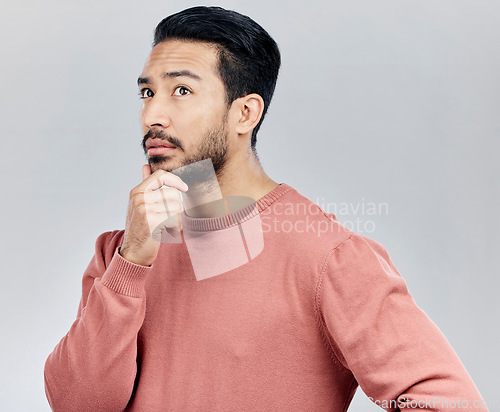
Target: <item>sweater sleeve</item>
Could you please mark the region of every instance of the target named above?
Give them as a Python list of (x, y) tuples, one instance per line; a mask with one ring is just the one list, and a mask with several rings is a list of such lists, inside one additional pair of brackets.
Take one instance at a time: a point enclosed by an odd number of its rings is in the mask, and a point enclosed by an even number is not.
[(145, 317), (145, 278), (152, 268), (134, 264), (124, 259), (118, 252), (123, 236), (123, 231), (104, 232), (97, 238), (94, 255), (83, 275), (82, 286), (82, 295), (76, 318), (69, 331), (57, 345), (46, 361), (44, 372), (46, 396), (52, 409), (56, 411), (122, 411), (126, 406), (132, 394), (137, 370), (136, 358), (137, 354), (137, 335)]
[(408, 291), (405, 282), (392, 263), (385, 249), (375, 241), (357, 234), (351, 234), (349, 238), (340, 243), (328, 256), (318, 282), (316, 302), (321, 325), (332, 350), (342, 366), (350, 370), (366, 395), (379, 406), (388, 411), (398, 411), (402, 409), (422, 409), (436, 411), (461, 410), (487, 411), (486, 407), (479, 392), (462, 363), (441, 331), (415, 303)]

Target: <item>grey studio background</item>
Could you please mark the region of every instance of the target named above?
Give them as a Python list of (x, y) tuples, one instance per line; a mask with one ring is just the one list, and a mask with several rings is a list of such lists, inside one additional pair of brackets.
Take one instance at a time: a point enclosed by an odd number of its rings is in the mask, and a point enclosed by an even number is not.
[[(499, 174), (498, 167), (500, 106), (498, 1), (472, 0), (422, 0), (279, 2), (259, 1), (220, 1), (215, 4), (247, 14), (265, 27), (281, 46), (283, 65), (273, 101), (256, 146), (265, 170), (275, 181), (286, 182), (358, 232), (384, 245), (418, 304), (442, 330), (462, 360), (492, 410), (500, 410), (498, 375), (500, 369), (498, 320), (499, 316)], [(48, 411), (43, 386), (43, 366), (46, 358), (74, 321), (81, 292), (81, 277), (93, 254), (96, 237), (104, 231), (124, 228), (129, 191), (141, 181), (142, 152), (136, 79), (149, 52), (154, 27), (166, 15), (200, 3), (185, 1), (92, 1), (81, 2), (28, 0), (20, 2), (2, 2), (0, 17), (2, 90), (0, 101), (2, 147), (1, 326), (1, 411)], [(350, 411), (378, 410), (358, 388)]]

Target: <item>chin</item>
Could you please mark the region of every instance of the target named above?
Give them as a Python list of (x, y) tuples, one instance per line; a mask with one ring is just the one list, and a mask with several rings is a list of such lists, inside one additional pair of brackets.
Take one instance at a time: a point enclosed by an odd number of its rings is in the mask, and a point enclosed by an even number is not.
[(178, 162), (174, 162), (172, 158), (168, 157), (167, 158), (158, 156), (148, 158), (148, 162), (151, 167), (151, 173), (153, 173), (157, 170), (161, 169), (166, 171), (169, 172), (179, 167)]

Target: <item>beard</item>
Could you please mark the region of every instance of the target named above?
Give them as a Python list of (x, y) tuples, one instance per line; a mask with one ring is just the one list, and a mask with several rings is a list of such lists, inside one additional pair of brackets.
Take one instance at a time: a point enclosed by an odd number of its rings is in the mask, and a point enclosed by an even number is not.
[[(151, 174), (160, 169), (178, 175), (188, 186), (197, 185), (203, 183), (207, 183), (213, 180), (213, 171), (218, 181), (222, 177), (227, 160), (228, 146), (228, 133), (226, 129), (227, 112), (220, 124), (206, 131), (196, 153), (188, 154), (184, 156), (178, 164), (172, 164), (173, 160), (176, 156), (163, 155), (148, 157), (148, 162), (151, 167)], [(169, 142), (174, 145), (180, 150), (185, 152), (183, 145), (176, 137), (172, 136), (165, 132), (156, 129), (148, 131), (143, 140), (142, 145), (147, 158), (146, 141), (151, 138), (157, 138)], [(211, 159), (211, 165), (209, 161), (203, 162), (203, 160)]]

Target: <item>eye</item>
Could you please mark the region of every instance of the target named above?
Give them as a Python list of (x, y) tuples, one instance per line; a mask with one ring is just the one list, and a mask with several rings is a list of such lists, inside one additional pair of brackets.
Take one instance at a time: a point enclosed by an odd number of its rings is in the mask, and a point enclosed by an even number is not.
[(144, 88), (139, 91), (139, 95), (141, 99), (144, 99), (155, 96), (151, 89), (147, 88)]
[(183, 96), (191, 94), (191, 92), (187, 87), (183, 86), (177, 86), (174, 92), (175, 97), (176, 96)]

